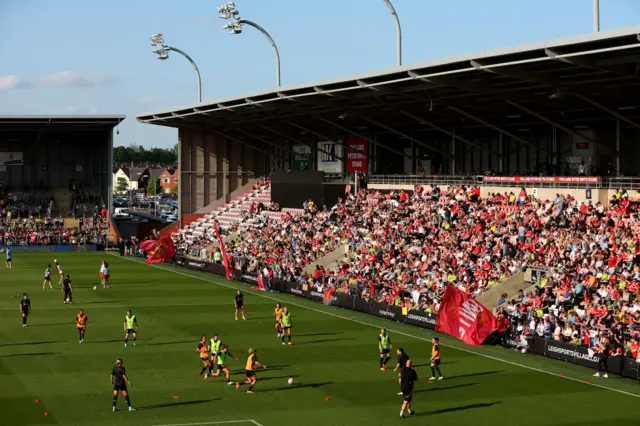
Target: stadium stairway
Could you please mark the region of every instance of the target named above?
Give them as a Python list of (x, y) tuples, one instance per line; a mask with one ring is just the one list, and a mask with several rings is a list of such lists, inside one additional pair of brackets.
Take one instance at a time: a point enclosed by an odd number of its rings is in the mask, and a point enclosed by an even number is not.
[(339, 261), (343, 259), (349, 252), (350, 245), (346, 244), (341, 246), (340, 246), (331, 252), (319, 258), (315, 261), (306, 266), (303, 270), (303, 273), (313, 274), (315, 270), (317, 264), (323, 268), (330, 268)]
[(498, 285), (491, 288), (475, 299), (493, 312), (498, 307), (498, 301), (501, 295), (505, 293), (508, 295), (514, 295), (520, 291), (523, 290), (531, 285), (530, 283), (525, 281), (525, 272), (522, 271), (517, 273)]
[(55, 208), (60, 212), (61, 216), (65, 217), (69, 215), (70, 209), (70, 202), (68, 193), (68, 189), (63, 187), (59, 187), (52, 190), (52, 196), (54, 200), (55, 204)]

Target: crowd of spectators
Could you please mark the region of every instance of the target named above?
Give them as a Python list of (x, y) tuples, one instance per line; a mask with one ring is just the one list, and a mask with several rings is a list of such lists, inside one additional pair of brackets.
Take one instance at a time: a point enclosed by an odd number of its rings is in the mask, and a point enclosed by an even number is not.
[(54, 218), (48, 216), (24, 218), (11, 218), (3, 209), (0, 219), (0, 246), (39, 245), (81, 245), (105, 243), (107, 235), (107, 227), (103, 220), (90, 218), (78, 223), (78, 226), (70, 229), (65, 227), (64, 219), (60, 217)]
[[(361, 191), (356, 198), (350, 194), (331, 208), (306, 204), (304, 214), (275, 221), (261, 217), (259, 223), (226, 246), (236, 268), (250, 272), (265, 271), (277, 278), (291, 280), (314, 287), (319, 291), (330, 289), (413, 309), (437, 313), (446, 285), (454, 285), (476, 297), (518, 272), (530, 267), (542, 268), (548, 273), (533, 290), (513, 296), (504, 295), (499, 302), (498, 316), (524, 337), (531, 335), (589, 346), (606, 337), (618, 351), (634, 357), (638, 357), (640, 325), (640, 250), (638, 205), (625, 190), (618, 190), (608, 205), (590, 201), (581, 204), (570, 196), (558, 194), (552, 200), (537, 200), (524, 189), (517, 193), (490, 194), (482, 199), (477, 187), (425, 188), (418, 186), (414, 192), (394, 191), (385, 194), (374, 191)], [(341, 245), (349, 246), (348, 254), (330, 268), (306, 272), (304, 268)]]

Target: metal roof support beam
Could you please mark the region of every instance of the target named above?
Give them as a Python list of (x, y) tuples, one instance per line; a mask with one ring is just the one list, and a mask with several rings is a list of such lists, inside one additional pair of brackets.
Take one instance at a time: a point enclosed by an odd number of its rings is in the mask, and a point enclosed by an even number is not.
[(461, 141), (468, 145), (478, 149), (492, 153), (494, 155), (499, 156), (500, 153), (484, 147), (454, 133), (442, 127), (425, 120), (413, 114), (404, 111), (400, 111), (400, 113), (422, 124), (429, 126)]
[(290, 155), (294, 154), (287, 148), (267, 140), (259, 136), (250, 133), (240, 129), (237, 128), (233, 130), (237, 132), (238, 132), (248, 137), (250, 137), (267, 144), (276, 148), (281, 149), (289, 155)]
[(554, 87), (558, 87), (560, 84), (556, 79), (542, 74), (529, 72), (520, 70), (513, 67), (503, 67), (487, 68), (480, 62), (473, 60), (470, 62), (473, 67), (479, 70), (492, 74), (515, 78), (526, 81), (541, 83)]
[(595, 145), (600, 147), (609, 153), (612, 153), (611, 149), (606, 146), (595, 141), (594, 139), (581, 134), (570, 128), (558, 123), (551, 119), (535, 112), (515, 102), (505, 99), (504, 101), (528, 114), (533, 116), (566, 132), (574, 136), (582, 138), (587, 140)]
[[(289, 140), (295, 144), (303, 144), (309, 146), (313, 149), (315, 149), (319, 152), (325, 153), (325, 154), (334, 156), (336, 158), (342, 161), (343, 159), (342, 157), (325, 150), (318, 148), (317, 145), (309, 142), (302, 141), (273, 129), (265, 125), (259, 125), (259, 127), (272, 133), (285, 139)], [(315, 135), (323, 139), (327, 139), (323, 136)]]
[(640, 124), (605, 106), (585, 96), (581, 95), (576, 95), (574, 96), (596, 107), (618, 119), (625, 122), (638, 129), (640, 129)]
[(498, 131), (505, 135), (509, 136), (509, 137), (533, 148), (538, 149), (538, 147), (525, 139), (484, 120), (469, 113), (453, 106), (447, 105), (448, 108), (456, 112), (482, 124), (488, 127)]
[(272, 158), (274, 158), (273, 154), (267, 151), (249, 143), (228, 135), (216, 130), (209, 130), (213, 133), (224, 138), (226, 138), (232, 141), (248, 147), (264, 154)]
[(286, 123), (293, 127), (294, 127), (304, 132), (312, 134), (323, 140), (328, 141), (333, 141), (344, 147), (345, 146), (344, 142), (338, 140), (337, 141), (335, 136), (327, 136), (323, 134), (316, 131), (295, 123), (288, 121), (286, 121)]
[(360, 115), (357, 116), (371, 124), (378, 126), (392, 133), (396, 134), (409, 140), (425, 148), (438, 153), (446, 157), (447, 157), (451, 154), (437, 148), (431, 146), (405, 133), (384, 124), (378, 121), (373, 120), (367, 117)]
[(369, 137), (367, 137), (344, 126), (338, 124), (326, 119), (322, 118), (318, 118), (319, 120), (324, 122), (332, 126), (352, 135), (362, 139), (366, 140), (372, 144), (388, 151), (396, 154), (402, 157), (412, 159), (410, 155), (405, 154), (405, 153), (389, 147)]

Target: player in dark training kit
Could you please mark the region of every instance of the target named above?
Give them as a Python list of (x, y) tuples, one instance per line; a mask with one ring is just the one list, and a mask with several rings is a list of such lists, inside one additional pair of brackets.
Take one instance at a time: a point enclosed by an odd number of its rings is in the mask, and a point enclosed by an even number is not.
[(417, 373), (411, 368), (412, 364), (411, 360), (407, 360), (405, 365), (401, 371), (401, 386), (403, 398), (403, 402), (400, 413), (400, 418), (404, 418), (404, 413), (407, 409), (410, 415), (414, 415), (416, 411), (413, 411), (411, 406), (413, 389), (415, 383), (418, 379)]
[(73, 303), (72, 298), (72, 286), (70, 278), (70, 275), (67, 274), (65, 279), (62, 282), (62, 289), (64, 294), (64, 298), (63, 303), (68, 304), (66, 303), (71, 304)]
[(390, 352), (392, 347), (391, 340), (389, 336), (386, 332), (386, 328), (382, 328), (380, 334), (378, 338), (379, 354), (380, 358), (380, 370), (384, 371), (387, 370), (387, 364), (391, 357)]
[[(411, 358), (406, 353), (403, 348), (398, 348), (396, 352), (397, 354), (397, 362), (396, 366), (393, 371), (395, 372), (399, 370), (400, 370), (400, 372), (398, 376), (398, 381), (400, 386), (402, 385), (401, 380), (401, 373), (402, 369), (406, 364), (406, 362)], [(402, 395), (402, 392), (399, 392), (398, 395)]]
[(122, 392), (126, 400), (128, 406), (128, 410), (131, 412), (136, 411), (131, 405), (129, 396), (127, 388), (127, 384), (131, 385), (131, 382), (127, 379), (125, 368), (124, 368), (122, 359), (116, 359), (116, 366), (112, 369), (111, 378), (111, 383), (113, 386), (113, 410), (115, 413), (116, 409), (117, 400), (119, 392)]
[(22, 317), (23, 327), (27, 327), (27, 320), (31, 310), (31, 303), (26, 293), (23, 293), (23, 298), (20, 302), (20, 308), (19, 306), (20, 312)]
[(243, 320), (246, 320), (245, 313), (245, 311), (243, 301), (243, 295), (242, 293), (239, 289), (234, 299), (235, 309), (235, 320), (238, 320), (238, 312), (241, 311)]

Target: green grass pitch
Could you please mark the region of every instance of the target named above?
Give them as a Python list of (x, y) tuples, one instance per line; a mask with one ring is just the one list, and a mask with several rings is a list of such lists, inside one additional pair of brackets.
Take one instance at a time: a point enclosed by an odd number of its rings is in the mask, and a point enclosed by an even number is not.
[[(44, 425), (183, 425), (230, 424), (262, 426), (295, 425), (386, 425), (403, 423), (421, 425), (579, 425), (640, 424), (640, 384), (616, 377), (605, 379), (591, 377), (592, 371), (574, 365), (494, 347), (469, 347), (443, 336), (443, 382), (428, 383), (432, 332), (280, 294), (257, 292), (219, 277), (164, 265), (147, 267), (141, 260), (94, 253), (60, 253), (32, 254), (14, 253), (14, 269), (0, 268), (0, 424), (9, 426)], [(200, 336), (219, 333), (237, 359), (229, 361), (233, 379), (242, 380), (248, 347), (259, 349), (259, 360), (269, 367), (259, 371), (255, 395), (238, 392), (221, 378), (204, 380), (198, 375), (200, 364), (196, 348)], [(379, 371), (377, 356), (377, 328), (387, 326), (394, 347), (403, 346), (414, 361), (419, 377), (413, 403), (417, 416), (399, 420), (400, 399), (396, 373)], [(124, 398), (119, 398), (118, 412), (111, 412), (110, 372), (116, 358), (122, 357), (133, 385), (129, 390), (136, 413), (127, 412)], [(71, 276), (74, 288), (74, 306), (63, 305), (60, 288), (42, 290), (43, 270), (56, 257)], [(277, 300), (289, 306), (293, 317), (294, 346), (282, 346), (276, 334), (272, 312)], [(123, 348), (123, 320), (127, 307), (132, 309), (140, 322), (137, 347)], [(16, 293), (28, 292), (33, 308), (28, 327), (22, 329)], [(244, 289), (248, 321), (233, 320), (234, 288)], [(112, 289), (96, 289), (100, 260), (106, 256), (112, 273)], [(90, 319), (84, 344), (79, 344), (73, 318), (82, 306)], [(293, 387), (286, 384), (289, 377), (296, 379)]]

